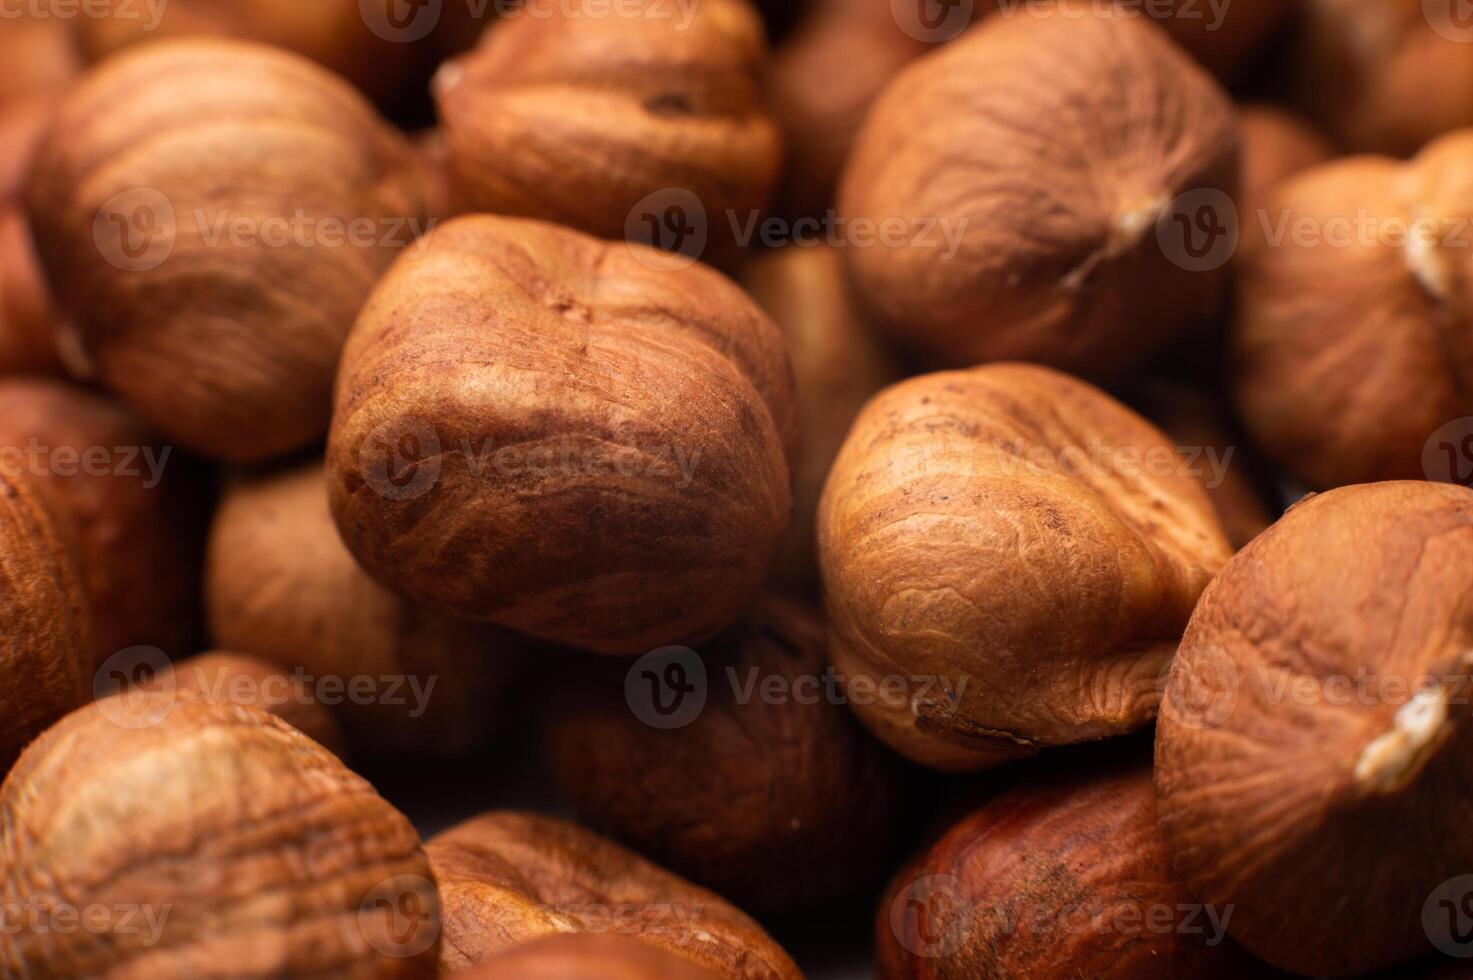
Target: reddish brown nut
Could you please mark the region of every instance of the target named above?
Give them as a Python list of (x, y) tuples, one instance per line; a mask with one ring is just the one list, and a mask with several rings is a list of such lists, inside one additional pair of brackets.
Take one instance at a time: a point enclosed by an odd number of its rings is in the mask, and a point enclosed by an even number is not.
[(258, 461), (303, 446), (326, 432), (333, 373), (344, 337), (376, 277), (424, 221), (419, 164), (406, 141), (387, 127), (351, 87), (301, 58), (240, 41), (154, 42), (94, 68), (68, 95), (37, 156), (27, 204), (46, 272), (56, 284), (79, 361), (159, 429), (193, 450), (235, 461)]
[(149, 645), (176, 652), (190, 647), (200, 626), (199, 576), (210, 497), (209, 478), (195, 462), (181, 457), (131, 412), (110, 399), (55, 379), (8, 379), (0, 382), (0, 466), (32, 473), (48, 482), (62, 527), (76, 549), (92, 619), (97, 662), (128, 647)]
[(1465, 272), (1473, 207), (1473, 129), (1439, 139), (1408, 164), (1381, 157), (1353, 157), (1315, 168), (1280, 186), (1269, 199), (1266, 243), (1246, 254), (1240, 276), (1238, 319), (1234, 331), (1236, 399), (1255, 442), (1273, 459), (1316, 489), (1386, 479), (1417, 479), (1434, 475), (1423, 461), (1429, 438), (1445, 424), (1473, 413), (1473, 331), (1469, 317), (1473, 295)]
[(781, 153), (778, 129), (763, 107), (760, 80), (767, 54), (760, 18), (747, 0), (706, 0), (681, 7), (658, 0), (636, 0), (611, 16), (601, 0), (566, 0), (536, 16), (513, 16), (489, 27), (476, 50), (441, 67), (434, 88), (460, 201), (472, 210), (546, 219), (612, 240), (647, 233), (634, 211), (648, 195), (677, 190), (694, 194), (706, 212), (706, 229), (717, 242), (732, 238), (727, 213), (747, 214), (765, 206), (777, 179)]
[(1266, 973), (1224, 935), (1234, 909), (1199, 905), (1174, 877), (1157, 825), (1149, 767), (1111, 765), (1103, 771), (1045, 777), (1002, 792), (956, 822), (897, 874), (877, 913), (876, 930), (880, 977), (884, 980), (950, 980), (1090, 977), (1105, 980), (1156, 980), (1164, 977), (1233, 979)]
[(1332, 159), (1336, 154), (1333, 145), (1306, 121), (1288, 110), (1265, 104), (1241, 106), (1237, 115), (1242, 155), (1239, 200), (1240, 224), (1246, 231), (1261, 232), (1268, 199), (1276, 187), (1297, 174)]
[(0, 106), (19, 96), (57, 92), (72, 80), (80, 69), (80, 58), (75, 46), (70, 20), (57, 16), (47, 16), (46, 4), (17, 4), (6, 8), (4, 19), (0, 19), (0, 64), (7, 66), (0, 74)]
[(454, 970), (484, 962), (530, 940), (561, 933), (612, 932), (659, 948), (734, 980), (800, 980), (802, 974), (783, 951), (754, 921), (719, 897), (578, 826), (546, 816), (494, 811), (471, 820), (434, 837), (426, 846), (442, 896), (445, 936), (441, 948), (441, 970)]
[(1049, 369), (1025, 365), (996, 365), (917, 378), (885, 390), (865, 408), (839, 455), (819, 509), (819, 546), (832, 631), (830, 655), (852, 691), (861, 682), (868, 695), (852, 699), (861, 717), (883, 740), (914, 761), (947, 770), (979, 769), (1060, 745), (1116, 736), (1149, 725), (1159, 700), (1158, 682), (1202, 589), (1232, 552), (1204, 491), (1164, 435), (1101, 391)]
[(1227, 200), (1236, 188), (1237, 149), (1231, 106), (1214, 81), (1145, 20), (1110, 13), (1071, 14), (1053, 7), (1030, 16), (990, 18), (961, 39), (911, 66), (886, 89), (868, 119), (845, 171), (839, 211), (857, 227), (867, 227), (874, 241), (846, 249), (849, 270), (861, 299), (898, 338), (949, 364), (1015, 359), (1037, 361), (1097, 377), (1115, 378), (1145, 361), (1181, 327), (1214, 307), (1225, 283), (1223, 264), (1183, 252), (1179, 208)]
[(575, 933), (534, 940), (515, 947), (480, 966), (455, 974), (455, 980), (720, 980), (721, 974), (711, 972), (689, 960), (666, 952), (649, 944), (614, 935)]
[(406, 254), (379, 284), (345, 350), (327, 459), (333, 515), (350, 550), (371, 574), (398, 593), (449, 612), (600, 652), (634, 654), (671, 642), (702, 641), (731, 623), (760, 587), (785, 529), (790, 503), (787, 455), (794, 433), (793, 383), (780, 332), (741, 291), (717, 273), (641, 246), (609, 243), (540, 223), (475, 215), (440, 227), (420, 254)]
[(424, 610), (378, 586), (354, 561), (332, 525), (321, 464), (312, 463), (284, 472), (239, 481), (226, 492), (210, 535), (205, 588), (211, 637), (223, 648), (252, 653), (302, 677), (315, 688), (331, 683), (336, 712), (357, 751), (375, 758), (457, 754), (477, 746), (508, 714), (529, 644), (513, 634)]
[(750, 294), (773, 318), (785, 336), (797, 383), (798, 457), (795, 467), (793, 513), (777, 568), (782, 582), (792, 589), (808, 593), (817, 585), (816, 512), (825, 479), (855, 417), (870, 397), (901, 376), (900, 368), (861, 318), (844, 279), (842, 259), (835, 247), (823, 245), (814, 247), (791, 246), (765, 254), (748, 265), (742, 281)]
[(73, 556), (41, 489), (28, 477), (0, 467), (0, 675), (5, 679), (0, 691), (0, 774), (7, 770), (25, 744), (62, 715), (87, 701), (91, 679), (92, 641), (86, 601)]
[(1434, 891), (1453, 878), (1473, 873), (1473, 847), (1465, 831), (1473, 817), (1473, 726), (1468, 706), (1473, 630), (1468, 584), (1473, 578), (1473, 490), (1428, 483), (1390, 483), (1343, 488), (1304, 501), (1231, 561), (1201, 599), (1172, 668), (1155, 743), (1159, 819), (1176, 867), (1199, 900), (1235, 909), (1228, 931), (1254, 954), (1281, 968), (1313, 976), (1354, 974), (1428, 952), (1448, 923)]
[(699, 713), (660, 715), (653, 699), (673, 696), (658, 671), (605, 669), (556, 700), (549, 723), (551, 767), (559, 784), (585, 822), (755, 913), (784, 911), (841, 895), (883, 876), (906, 824), (907, 779), (901, 765), (860, 726), (845, 706), (827, 666), (823, 620), (803, 606), (770, 596), (758, 602), (739, 626), (701, 648), (670, 661), (700, 674), (692, 703)]
[(22, 198), (33, 152), (56, 109), (57, 99), (51, 95), (31, 95), (0, 102), (0, 375), (21, 374), (61, 374), (64, 369), (53, 338), (51, 298), (35, 252), (23, 210)]
[[(191, 978), (227, 969), (233, 977), (332, 976), (407, 978), (434, 977), (440, 911), (427, 859), (410, 823), (330, 753), (276, 717), (259, 710), (207, 702), (190, 691), (108, 697), (66, 717), (26, 751), (0, 790), (0, 907), (19, 913), (22, 927), (0, 932), (0, 969), (6, 976)], [(75, 928), (82, 914), (106, 928)]]

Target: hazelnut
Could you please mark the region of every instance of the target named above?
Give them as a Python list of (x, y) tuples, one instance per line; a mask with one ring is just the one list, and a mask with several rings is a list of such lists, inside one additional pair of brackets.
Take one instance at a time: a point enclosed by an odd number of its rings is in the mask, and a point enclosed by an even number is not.
[(1265, 104), (1241, 106), (1237, 116), (1241, 147), (1241, 173), (1239, 197), (1240, 225), (1250, 232), (1261, 232), (1267, 202), (1276, 187), (1297, 174), (1332, 159), (1336, 155), (1333, 145), (1304, 119), (1285, 109)]
[(303, 446), (326, 431), (332, 376), (343, 340), (373, 281), (423, 220), (419, 165), (405, 139), (390, 131), (353, 89), (303, 58), (242, 42), (196, 40), (152, 43), (109, 60), (89, 73), (66, 97), (36, 157), (28, 207), (45, 269), (59, 292), (80, 363), (157, 428), (193, 450), (234, 461), (258, 461)]
[(880, 906), (875, 926), (881, 980), (1090, 977), (1112, 980), (1156, 980), (1163, 977), (1232, 978), (1263, 975), (1263, 970), (1223, 934), (1232, 917), (1232, 907), (1201, 908), (1175, 879), (1157, 826), (1150, 768), (1110, 764), (1104, 771), (1045, 776), (1003, 791), (954, 822), (898, 873)]
[(0, 790), (0, 906), (48, 922), (79, 914), (75, 901), (115, 916), (130, 912), (127, 928), (109, 928), (103, 938), (90, 929), (25, 928), (0, 932), (0, 972), (7, 976), (189, 978), (227, 970), (234, 978), (271, 978), (292, 975), (406, 978), (435, 976), (438, 904), (426, 857), (412, 825), (333, 755), (275, 716), (259, 710), (206, 701), (191, 691), (127, 693), (100, 700), (66, 717), (26, 750)]
[(1468, 391), (1473, 374), (1473, 340), (1464, 311), (1471, 298), (1461, 268), (1473, 203), (1473, 184), (1466, 176), (1473, 163), (1473, 129), (1438, 139), (1409, 163), (1369, 156), (1351, 157), (1309, 170), (1278, 187), (1268, 200), (1265, 244), (1246, 253), (1240, 270), (1239, 307), (1234, 336), (1236, 402), (1256, 443), (1273, 459), (1314, 488), (1426, 475), (1422, 456), (1429, 437), (1447, 422), (1473, 413)]
[(1303, 501), (1232, 560), (1201, 598), (1172, 667), (1157, 732), (1155, 779), (1161, 828), (1177, 869), (1200, 901), (1235, 908), (1228, 930), (1249, 950), (1276, 967), (1316, 976), (1357, 973), (1431, 951), (1423, 911), (1434, 888), (1473, 869), (1473, 849), (1465, 832), (1473, 810), (1466, 787), (1473, 783), (1473, 726), (1468, 725), (1467, 688), (1473, 657), (1467, 583), (1473, 578), (1473, 490), (1409, 481), (1342, 488)]
[(7, 66), (0, 74), (0, 106), (17, 97), (56, 91), (68, 84), (80, 70), (80, 60), (68, 19), (41, 12), (42, 5), (9, 5), (0, 24), (0, 62)]
[(0, 774), (7, 770), (25, 744), (58, 718), (86, 701), (91, 677), (92, 642), (88, 612), (79, 574), (44, 489), (9, 467), (0, 467), (0, 672), (6, 680), (0, 688)]
[(881, 878), (905, 824), (906, 777), (897, 760), (872, 739), (841, 702), (826, 677), (825, 625), (820, 617), (796, 603), (769, 597), (758, 602), (740, 625), (702, 647), (701, 711), (687, 723), (663, 730), (632, 711), (625, 685), (646, 680), (612, 668), (592, 674), (554, 704), (550, 725), (550, 758), (554, 776), (581, 816), (594, 827), (755, 912), (778, 912), (832, 898)]
[(707, 214), (706, 228), (718, 247), (733, 237), (727, 214), (745, 214), (765, 206), (777, 179), (782, 154), (778, 129), (763, 106), (760, 77), (768, 57), (760, 18), (747, 0), (703, 0), (676, 11), (666, 0), (636, 0), (615, 16), (592, 14), (603, 0), (562, 0), (554, 9), (491, 24), (476, 50), (443, 65), (435, 80), (435, 93), (460, 203), (472, 210), (546, 219), (608, 239), (624, 239), (642, 201), (654, 193), (680, 190), (694, 195)]
[(1224, 267), (1204, 269), (1170, 249), (1174, 201), (1186, 192), (1233, 194), (1236, 185), (1237, 147), (1230, 104), (1214, 81), (1146, 20), (1112, 13), (1072, 13), (1051, 7), (1031, 17), (991, 17), (960, 39), (913, 64), (888, 86), (865, 124), (844, 174), (840, 211), (852, 222), (864, 222), (874, 230), (874, 243), (845, 250), (859, 298), (898, 339), (941, 361), (961, 365), (1011, 359), (1041, 362), (1106, 379), (1123, 375), (1146, 360), (1182, 326), (1215, 308), (1225, 282)]
[(406, 253), (379, 284), (345, 349), (327, 457), (332, 511), (350, 551), (377, 580), (411, 599), (472, 619), (494, 622), (533, 636), (605, 653), (638, 653), (672, 642), (699, 642), (733, 622), (761, 585), (785, 529), (790, 503), (788, 463), (794, 431), (793, 383), (780, 332), (742, 292), (718, 273), (642, 246), (608, 243), (540, 222), (475, 215), (444, 224), (417, 253)]
[(862, 411), (830, 475), (819, 510), (819, 545), (831, 630), (830, 655), (851, 688), (860, 682), (879, 695), (853, 701), (861, 717), (884, 741), (915, 762), (946, 770), (977, 769), (1036, 753), (1043, 748), (1120, 735), (1149, 725), (1159, 700), (1158, 683), (1201, 590), (1232, 552), (1204, 491), (1163, 434), (1101, 391), (1041, 366), (1002, 364), (915, 378), (883, 391)]
[(33, 152), (56, 108), (56, 100), (48, 96), (27, 96), (0, 102), (0, 374), (62, 374), (64, 369), (53, 338), (52, 302), (23, 211), (22, 195)]
[(791, 246), (765, 253), (747, 265), (742, 282), (752, 297), (771, 315), (784, 334), (797, 382), (798, 459), (795, 466), (793, 515), (778, 563), (779, 576), (784, 585), (806, 593), (817, 586), (816, 513), (824, 482), (855, 417), (873, 394), (902, 376), (900, 367), (876, 338), (857, 310), (844, 278), (843, 261), (836, 248), (826, 244), (813, 247)]
[(617, 935), (574, 933), (551, 936), (519, 945), (479, 966), (454, 975), (455, 980), (719, 980), (720, 976), (686, 959), (666, 952), (654, 946)]
[(130, 411), (108, 398), (56, 379), (0, 379), (0, 459), (13, 467), (44, 475), (56, 502), (60, 525), (77, 550), (93, 626), (96, 662), (131, 646), (150, 645), (169, 650), (183, 649), (194, 640), (200, 621), (199, 577), (209, 498), (209, 478), (194, 461), (180, 458)]
[(224, 649), (247, 652), (314, 679), (333, 678), (347, 684), (356, 678), (371, 678), (382, 697), (344, 699), (339, 715), (355, 749), (375, 758), (456, 754), (477, 747), (510, 710), (514, 683), (525, 658), (527, 642), (501, 630), (462, 622), (415, 606), (379, 586), (357, 565), (337, 534), (328, 509), (321, 463), (310, 463), (285, 471), (237, 481), (225, 494), (210, 534), (205, 587), (211, 638)]
[(528, 941), (559, 933), (614, 932), (664, 950), (734, 980), (800, 980), (801, 973), (780, 947), (751, 919), (723, 899), (578, 826), (546, 816), (495, 811), (467, 821), (432, 838), (426, 848), (440, 888), (444, 915), (444, 941), (441, 947), (442, 972), (479, 964)]

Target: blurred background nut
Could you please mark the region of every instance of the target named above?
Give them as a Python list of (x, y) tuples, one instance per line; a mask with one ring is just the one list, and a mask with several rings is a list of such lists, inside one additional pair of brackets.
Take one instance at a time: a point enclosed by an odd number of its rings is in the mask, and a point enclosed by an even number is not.
[(0, 20), (0, 62), (7, 67), (0, 75), (0, 106), (18, 96), (54, 93), (69, 82), (81, 69), (81, 60), (69, 20), (48, 15), (44, 4), (15, 4), (7, 5), (4, 18)]
[(1345, 488), (1307, 499), (1236, 557), (1202, 596), (1174, 663), (1163, 707), (1157, 733), (1155, 778), (1161, 826), (1177, 869), (1199, 901), (1234, 908), (1229, 933), (1270, 964), (1308, 975), (1348, 975), (1432, 951), (1423, 923), (1423, 904), (1438, 885), (1473, 868), (1473, 850), (1463, 829), (1473, 817), (1473, 744), (1468, 705), (1473, 629), (1468, 583), (1473, 577), (1473, 490), (1426, 483), (1388, 483)]
[(899, 340), (940, 361), (958, 365), (1013, 359), (1037, 361), (1096, 378), (1115, 379), (1137, 368), (1181, 328), (1216, 309), (1223, 295), (1225, 260), (1193, 272), (1194, 264), (1162, 243), (1185, 243), (1174, 202), (1188, 191), (1230, 197), (1236, 188), (1237, 144), (1230, 104), (1215, 82), (1146, 20), (1106, 12), (1068, 13), (1052, 7), (1019, 17), (991, 17), (964, 37), (909, 67), (887, 87), (867, 121), (845, 171), (839, 210), (847, 220), (874, 223), (877, 243), (845, 250), (850, 272), (862, 302)]
[(1267, 203), (1274, 189), (1288, 179), (1303, 171), (1329, 160), (1336, 155), (1334, 146), (1308, 122), (1289, 110), (1267, 104), (1250, 104), (1239, 107), (1237, 118), (1241, 147), (1241, 176), (1239, 194), (1240, 225), (1245, 235), (1261, 236), (1265, 226), (1274, 227), (1275, 216), (1267, 212)]
[(64, 369), (55, 341), (51, 295), (37, 257), (24, 211), (23, 195), (33, 153), (57, 107), (58, 97), (53, 90), (0, 100), (0, 375), (21, 374), (62, 374)]
[(671, 954), (651, 945), (616, 935), (573, 933), (534, 940), (513, 948), (479, 966), (453, 975), (455, 980), (719, 980), (721, 974), (712, 972), (687, 959)]
[(690, 724), (670, 730), (655, 729), (635, 715), (625, 697), (626, 670), (595, 671), (556, 701), (549, 722), (552, 768), (559, 784), (586, 822), (756, 913), (785, 911), (841, 895), (882, 878), (906, 826), (910, 781), (896, 759), (863, 729), (838, 699), (838, 688), (826, 678), (824, 621), (803, 606), (772, 596), (759, 601), (739, 625), (701, 648), (707, 679), (704, 708)]
[(491, 732), (504, 727), (517, 697), (517, 681), (526, 665), (529, 644), (513, 634), (422, 609), (377, 585), (357, 564), (342, 543), (329, 515), (322, 465), (314, 461), (284, 471), (237, 480), (225, 494), (211, 530), (205, 580), (210, 634), (221, 648), (252, 653), (284, 669), (348, 684), (354, 678), (371, 678), (375, 695), (369, 699), (347, 698), (334, 711), (358, 753), (376, 759), (458, 755), (479, 746)]
[(584, 932), (612, 932), (659, 948), (733, 980), (800, 980), (801, 973), (777, 944), (750, 918), (717, 896), (576, 825), (543, 815), (492, 811), (437, 835), (426, 845), (442, 897), (445, 925), (440, 964), (447, 971), (486, 962), (520, 945), (549, 935)]
[(295, 55), (240, 42), (197, 40), (152, 43), (114, 58), (90, 72), (67, 96), (37, 155), (27, 204), (39, 250), (72, 333), (73, 369), (91, 372), (161, 431), (202, 454), (238, 461), (263, 460), (320, 439), (327, 426), (332, 376), (343, 340), (375, 277), (424, 224), (419, 165), (405, 140), (390, 130), (348, 85)]
[(1194, 603), (1232, 552), (1204, 490), (1162, 433), (1105, 394), (1084, 383), (1043, 367), (1007, 364), (925, 376), (886, 389), (865, 408), (838, 457), (819, 509), (819, 543), (832, 636), (829, 656), (848, 681), (904, 677), (905, 694), (853, 703), (861, 718), (887, 743), (915, 762), (946, 770), (977, 769), (1037, 753), (1042, 748), (1117, 736), (1147, 726), (1156, 712), (1160, 672), (1170, 660)]
[(470, 210), (551, 220), (603, 238), (623, 239), (635, 205), (655, 193), (675, 188), (695, 195), (707, 213), (711, 236), (720, 247), (734, 239), (728, 211), (739, 221), (766, 205), (777, 180), (782, 153), (778, 129), (762, 105), (761, 78), (768, 57), (760, 17), (747, 0), (709, 0), (683, 5), (657, 0), (636, 0), (613, 11), (599, 0), (562, 0), (531, 15), (509, 17), (487, 29), (475, 51), (444, 65), (436, 76), (435, 93), (459, 199)]
[(1440, 138), (1409, 163), (1373, 156), (1349, 157), (1312, 169), (1278, 187), (1268, 201), (1273, 239), (1248, 253), (1240, 273), (1239, 307), (1234, 336), (1236, 401), (1252, 436), (1267, 455), (1311, 486), (1319, 489), (1374, 480), (1424, 477), (1423, 449), (1430, 436), (1448, 422), (1473, 413), (1473, 329), (1468, 316), (1473, 297), (1466, 272), (1473, 239), (1473, 129)]
[(328, 454), (332, 514), (350, 550), (373, 576), (402, 595), (471, 619), (491, 621), (530, 635), (605, 653), (642, 653), (664, 644), (704, 640), (734, 621), (766, 577), (785, 529), (790, 505), (789, 468), (795, 433), (792, 374), (780, 332), (736, 286), (702, 265), (676, 268), (672, 257), (641, 246), (607, 243), (539, 222), (474, 215), (441, 226), (421, 254), (406, 254), (379, 284), (346, 348)]
[(0, 969), (6, 976), (187, 978), (218, 971), (227, 963), (232, 976), (263, 979), (288, 975), (402, 978), (435, 977), (439, 912), (427, 859), (410, 822), (330, 753), (281, 720), (256, 709), (208, 702), (188, 690), (128, 695), (157, 701), (158, 725), (134, 728), (115, 724), (106, 698), (68, 716), (28, 749), (0, 788), (0, 906), (59, 923), (75, 902), (131, 919), (110, 921), (104, 938), (86, 929), (24, 928), (0, 932)]
[(0, 774), (8, 769), (24, 745), (60, 716), (86, 702), (91, 676), (93, 645), (86, 599), (74, 557), (59, 526), (55, 508), (29, 476), (0, 467), (0, 675), (6, 680), (0, 687)]

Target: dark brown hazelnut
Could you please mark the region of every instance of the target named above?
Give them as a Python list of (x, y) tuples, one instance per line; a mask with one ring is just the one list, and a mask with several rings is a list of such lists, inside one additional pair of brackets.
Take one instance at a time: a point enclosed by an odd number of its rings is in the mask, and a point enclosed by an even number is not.
[(454, 980), (720, 980), (721, 974), (712, 972), (689, 960), (664, 951), (652, 945), (616, 935), (573, 933), (534, 940), (515, 947), (478, 967), (454, 974)]

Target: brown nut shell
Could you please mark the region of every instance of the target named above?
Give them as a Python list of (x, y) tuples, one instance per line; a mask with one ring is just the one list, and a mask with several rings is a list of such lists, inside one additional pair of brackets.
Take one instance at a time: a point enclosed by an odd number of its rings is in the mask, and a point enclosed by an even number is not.
[(839, 211), (850, 221), (870, 227), (873, 240), (844, 251), (860, 299), (898, 339), (945, 363), (963, 365), (996, 360), (1029, 360), (1107, 380), (1128, 374), (1188, 323), (1213, 310), (1222, 297), (1226, 262), (1197, 264), (1183, 248), (1177, 208), (1228, 198), (1236, 190), (1237, 146), (1230, 103), (1213, 80), (1145, 19), (1110, 13), (1071, 13), (1055, 7), (1023, 17), (991, 17), (965, 36), (915, 63), (889, 85), (868, 119), (845, 171)]
[(616, 935), (576, 933), (546, 937), (519, 945), (479, 966), (454, 974), (454, 980), (719, 980), (722, 975), (705, 969), (689, 960), (666, 952), (654, 946)]
[[(1269, 199), (1276, 187), (1297, 174), (1328, 161), (1337, 155), (1333, 144), (1306, 120), (1288, 110), (1268, 104), (1251, 104), (1240, 107), (1237, 118), (1241, 147), (1241, 176), (1239, 194), (1240, 223), (1245, 232), (1254, 233), (1260, 230)], [(1272, 225), (1272, 214), (1267, 218)]]
[(613, 17), (601, 0), (566, 0), (536, 16), (510, 17), (488, 27), (477, 49), (441, 67), (434, 90), (450, 153), (453, 180), (461, 202), (470, 210), (545, 219), (604, 238), (623, 239), (630, 224), (638, 232), (636, 208), (647, 196), (676, 189), (693, 194), (707, 214), (705, 226), (713, 238), (731, 239), (729, 213), (745, 216), (765, 206), (777, 179), (781, 156), (779, 130), (762, 105), (761, 77), (768, 56), (760, 17), (747, 0), (706, 0), (680, 8), (660, 0), (637, 0)]
[(761, 586), (785, 529), (790, 503), (788, 462), (795, 432), (792, 376), (779, 331), (741, 291), (716, 272), (640, 246), (608, 243), (543, 223), (474, 215), (440, 226), (422, 253), (408, 254), (382, 279), (345, 350), (327, 458), (332, 511), (348, 547), (371, 574), (402, 595), (467, 618), (489, 621), (541, 638), (608, 653), (641, 653), (667, 643), (700, 641), (732, 623)]
[(1439, 917), (1434, 890), (1455, 877), (1473, 873), (1473, 847), (1465, 831), (1473, 817), (1473, 727), (1467, 697), (1473, 658), (1473, 612), (1467, 583), (1473, 579), (1473, 490), (1410, 481), (1350, 487), (1308, 498), (1231, 561), (1201, 598), (1172, 669), (1156, 737), (1156, 786), (1161, 827), (1178, 871), (1200, 901), (1236, 908), (1228, 931), (1253, 953), (1281, 968), (1315, 976), (1356, 974), (1430, 951)]
[(861, 718), (886, 742), (913, 761), (947, 770), (979, 769), (1055, 746), (1121, 735), (1150, 724), (1159, 699), (1158, 682), (1201, 591), (1232, 552), (1203, 489), (1162, 433), (1099, 390), (1045, 367), (1005, 364), (920, 377), (885, 390), (865, 408), (839, 455), (819, 509), (819, 542), (832, 635), (829, 654), (851, 688), (863, 682), (868, 696), (853, 699)]
[(454, 970), (489, 960), (520, 944), (553, 934), (613, 931), (684, 958), (732, 980), (800, 980), (802, 974), (783, 951), (753, 920), (715, 895), (574, 824), (544, 816), (511, 812), (490, 812), (433, 837), (427, 847), (442, 896), (445, 926), (441, 955), (442, 970)]
[(284, 722), (260, 710), (204, 701), (191, 691), (123, 695), (102, 699), (62, 720), (26, 751), (0, 790), (0, 903), (49, 924), (79, 911), (72, 901), (109, 915), (133, 914), (100, 937), (91, 930), (28, 928), (0, 933), (0, 971), (9, 976), (167, 980), (228, 973), (239, 978), (315, 977), (412, 978), (435, 976), (439, 910), (428, 862), (411, 823), (330, 753)]
[(24, 212), (17, 206), (0, 203), (0, 375), (58, 375), (64, 372), (63, 362), (55, 341), (53, 305), (49, 287), (37, 256)]
[(699, 714), (665, 719), (629, 699), (628, 686), (648, 679), (624, 669), (597, 671), (555, 701), (549, 721), (550, 763), (556, 780), (585, 822), (755, 913), (779, 912), (834, 898), (881, 878), (907, 825), (906, 800), (909, 783), (900, 762), (872, 738), (844, 706), (826, 661), (825, 622), (804, 606), (769, 595), (758, 602), (739, 625), (677, 662), (693, 671), (700, 660)]
[(46, 4), (18, 4), (7, 8), (4, 19), (0, 23), (0, 64), (7, 66), (0, 74), (0, 106), (18, 97), (58, 92), (80, 72), (81, 58), (75, 46), (71, 22), (62, 16), (51, 16)]
[(97, 66), (69, 93), (38, 152), (27, 204), (48, 278), (68, 284), (60, 300), (80, 369), (90, 370), (148, 421), (191, 450), (239, 462), (260, 461), (306, 445), (326, 431), (332, 378), (344, 338), (375, 278), (424, 223), (420, 165), (405, 139), (390, 130), (350, 86), (298, 56), (243, 42), (191, 40), (147, 44)]
[(355, 750), (374, 759), (454, 755), (475, 748), (506, 717), (530, 644), (505, 630), (467, 623), (416, 606), (376, 584), (351, 557), (332, 524), (322, 466), (314, 462), (285, 471), (239, 480), (225, 494), (211, 530), (207, 561), (206, 598), (211, 636), (222, 648), (251, 653), (317, 684), (329, 681), (346, 689), (358, 678), (370, 679), (374, 698), (345, 697), (337, 712)]

